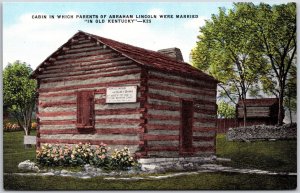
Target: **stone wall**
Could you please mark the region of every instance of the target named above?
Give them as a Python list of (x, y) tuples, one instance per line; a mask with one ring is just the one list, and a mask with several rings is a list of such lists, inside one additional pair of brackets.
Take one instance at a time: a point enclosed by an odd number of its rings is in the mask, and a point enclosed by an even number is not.
[(294, 124), (288, 124), (281, 126), (276, 126), (258, 125), (250, 126), (243, 128), (245, 127), (231, 128), (229, 129), (226, 135), (228, 141), (244, 141), (259, 140), (280, 139), (296, 139), (297, 135), (297, 126), (294, 122)]

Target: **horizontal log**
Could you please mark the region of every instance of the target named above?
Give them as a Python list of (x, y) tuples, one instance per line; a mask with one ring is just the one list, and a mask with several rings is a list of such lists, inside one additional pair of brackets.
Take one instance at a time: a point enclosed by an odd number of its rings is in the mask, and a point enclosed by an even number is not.
[(119, 57), (119, 55), (113, 52), (110, 53), (98, 55), (96, 54), (88, 56), (78, 57), (75, 59), (63, 59), (57, 60), (57, 64), (58, 62), (62, 63), (69, 62), (69, 63), (74, 62), (84, 62), (88, 61), (92, 59), (103, 59), (103, 60), (112, 58)]
[(76, 115), (76, 111), (72, 111), (68, 112), (64, 111), (62, 112), (40, 112), (36, 114), (38, 117), (50, 117), (65, 116), (72, 115)]
[(180, 107), (165, 105), (159, 105), (151, 104), (147, 104), (144, 106), (148, 109), (161, 110), (176, 111), (180, 111), (181, 109)]
[(152, 89), (160, 89), (168, 91), (172, 91), (178, 93), (190, 94), (197, 95), (202, 95), (207, 96), (216, 97), (216, 90), (211, 89), (207, 89), (203, 88), (201, 90), (199, 89), (193, 89), (186, 86), (181, 86), (183, 87), (178, 88), (178, 86), (170, 85), (162, 85), (161, 83), (157, 82), (158, 83), (150, 81), (149, 82), (149, 88)]
[(145, 118), (146, 117), (148, 119), (164, 120), (180, 120), (180, 117), (178, 116), (161, 115), (158, 115), (146, 114)]
[(194, 102), (195, 105), (202, 105), (200, 104), (210, 105), (214, 106), (216, 109), (216, 102), (208, 101), (207, 100), (195, 99)]
[(181, 112), (179, 111), (161, 110), (149, 109), (147, 109), (147, 114), (152, 115), (159, 115), (170, 116), (174, 116), (178, 118), (180, 118), (181, 114)]
[(102, 49), (98, 46), (94, 46), (94, 47), (81, 48), (77, 49), (73, 48), (74, 49), (69, 49), (66, 51), (64, 52), (67, 54), (73, 54), (85, 52), (92, 51), (96, 51)]
[(207, 105), (211, 105), (215, 107), (216, 105), (216, 103), (211, 101), (197, 99), (195, 98), (193, 99), (181, 97), (169, 96), (167, 96), (159, 94), (149, 93), (148, 96), (149, 97), (153, 99), (166, 101), (177, 102), (181, 102), (181, 100), (192, 100), (194, 101), (194, 105), (203, 104)]
[(64, 84), (68, 84), (65, 81), (83, 80), (94, 79), (106, 77), (115, 77), (127, 75), (140, 73), (141, 72), (140, 69), (123, 70), (119, 70), (118, 68), (117, 72), (114, 72), (109, 74), (105, 74), (93, 75), (87, 76), (69, 77), (57, 78), (49, 80), (42, 80), (42, 83), (62, 82), (64, 82)]
[[(69, 50), (64, 52), (64, 53), (57, 56), (58, 61), (70, 60), (75, 59), (80, 59), (86, 57), (108, 55), (112, 55), (112, 54), (116, 55), (116, 53), (111, 50), (103, 49), (98, 46), (96, 47), (92, 47), (80, 49), (75, 50), (73, 49), (69, 49)], [(84, 49), (89, 49), (86, 51), (84, 51)], [(69, 52), (72, 51), (74, 52)]]
[(61, 144), (75, 144), (84, 143), (82, 144), (88, 143), (92, 145), (98, 145), (102, 143), (109, 145), (143, 145), (144, 143), (144, 141), (128, 140), (101, 140), (83, 139), (49, 139), (37, 138), (37, 142), (44, 143)]
[(144, 140), (157, 140), (155, 141), (164, 140), (179, 140), (179, 136), (177, 135), (155, 135), (145, 134), (144, 136)]
[(89, 43), (75, 44), (74, 44), (70, 46), (72, 49), (75, 48), (83, 48), (87, 47), (96, 46), (96, 43), (94, 42), (89, 42)]
[(160, 76), (159, 75), (149, 74), (149, 79), (155, 80), (163, 82), (167, 82), (168, 84), (172, 84), (186, 86), (201, 88), (211, 88), (211, 89), (215, 88), (215, 85), (210, 85), (203, 83), (201, 84), (197, 82), (189, 81), (181, 79), (177, 79), (164, 77), (164, 75)]
[(146, 126), (148, 130), (179, 130), (180, 128), (180, 126), (178, 125), (160, 124), (147, 124)]
[(120, 123), (124, 124), (131, 123), (144, 123), (144, 119), (121, 119), (114, 118), (110, 119), (105, 119), (97, 120), (94, 122), (99, 123), (112, 123), (110, 124), (116, 123)]
[(161, 100), (166, 101), (176, 102), (180, 102), (182, 100), (178, 97), (170, 96), (166, 96), (158, 94), (149, 93), (148, 96), (149, 97), (153, 99)]
[[(252, 117), (259, 118), (268, 118), (272, 116), (268, 113), (264, 113), (258, 112), (256, 113), (247, 113), (247, 118), (254, 118)], [(244, 113), (239, 113), (238, 116), (239, 118), (243, 118), (244, 117)]]
[[(217, 113), (218, 112), (214, 109), (214, 110), (198, 108), (194, 108), (194, 112), (201, 113), (201, 114), (216, 115)], [(213, 106), (212, 106), (212, 108), (216, 108)]]
[(147, 134), (150, 135), (174, 135), (179, 136), (180, 132), (179, 130), (157, 130), (147, 129)]
[(215, 139), (215, 137), (200, 136), (193, 136), (193, 141), (214, 141)]
[(177, 108), (181, 108), (181, 106), (180, 102), (165, 101), (163, 100), (155, 99), (148, 97), (147, 100), (147, 104), (154, 105), (164, 105), (173, 106)]
[(180, 93), (173, 91), (167, 91), (160, 89), (157, 90), (151, 89), (150, 88), (148, 92), (151, 94), (159, 94), (165, 96), (172, 96), (180, 98), (180, 99), (191, 100), (195, 101), (200, 98), (204, 101), (206, 101), (210, 103), (215, 103), (215, 97), (208, 96), (202, 95), (196, 95), (192, 94)]
[(95, 129), (91, 131), (92, 130), (76, 129), (62, 129), (44, 130), (40, 130), (40, 134), (61, 134), (99, 134), (139, 134), (143, 133), (143, 129), (141, 128), (112, 128), (110, 129)]
[(96, 65), (105, 66), (108, 68), (110, 67), (114, 67), (116, 63), (118, 63), (127, 61), (128, 62), (133, 62), (127, 59), (129, 58), (123, 57), (119, 57), (117, 58), (113, 58), (104, 60), (96, 58), (93, 58), (89, 60), (84, 62), (80, 61), (76, 62), (68, 62), (57, 64), (54, 63), (54, 64), (46, 68), (50, 70), (55, 69), (59, 69), (69, 67), (82, 67), (87, 66), (92, 67)]
[(136, 109), (130, 108), (125, 108), (121, 109), (113, 109), (97, 110), (95, 111), (95, 115), (112, 115), (129, 114), (137, 114), (141, 113), (145, 111), (145, 108), (134, 108)]
[(146, 147), (145, 150), (148, 151), (178, 151), (179, 149), (179, 147), (169, 146), (153, 146), (149, 147)]
[(200, 122), (203, 123), (216, 123), (217, 119), (215, 118), (198, 118), (194, 117), (194, 121)]
[(112, 52), (108, 50), (104, 50), (98, 47), (98, 49), (96, 48), (94, 48), (94, 50), (83, 51), (76, 53), (68, 53), (66, 52), (63, 54), (56, 57), (60, 60), (63, 59), (72, 59), (76, 58), (76, 59), (84, 57), (93, 56), (94, 56), (107, 53)]
[(194, 121), (193, 124), (194, 127), (199, 128), (197, 127), (206, 128), (204, 127), (209, 128), (216, 128), (216, 123), (204, 123), (196, 121)]
[(75, 101), (73, 100), (71, 101), (64, 101), (48, 102), (41, 102), (39, 103), (39, 107), (45, 108), (47, 107), (60, 106), (73, 105), (77, 104), (76, 99)]
[(205, 132), (210, 131), (216, 131), (217, 130), (216, 127), (193, 127), (192, 130), (195, 131), (201, 132), (201, 131)]
[(63, 91), (67, 90), (71, 90), (87, 88), (104, 87), (114, 86), (122, 84), (138, 84), (140, 81), (140, 79), (138, 79), (134, 78), (136, 79), (123, 80), (119, 81), (115, 81), (100, 83), (89, 84), (81, 85), (76, 85), (60, 87), (46, 88), (41, 88), (37, 91), (41, 93), (46, 92)]
[[(121, 64), (119, 64), (115, 67), (107, 68), (103, 67), (99, 68), (95, 68), (94, 70), (87, 71), (83, 69), (75, 72), (65, 72), (64, 69), (60, 69), (59, 72), (55, 72), (50, 74), (44, 74), (39, 77), (43, 82), (41, 83), (45, 83), (58, 82), (54, 80), (62, 80), (62, 78), (67, 78), (67, 77), (71, 79), (82, 78), (83, 80), (94, 79), (89, 77), (91, 77), (95, 76), (96, 78), (100, 76), (106, 77), (108, 74), (117, 73), (127, 70), (136, 70), (140, 69), (136, 66), (132, 64), (125, 65)], [(65, 68), (69, 68), (71, 67), (67, 67)]]
[(76, 120), (60, 120), (52, 121), (48, 120), (50, 121), (40, 121), (40, 125), (71, 125), (76, 124)]
[[(125, 60), (127, 61), (108, 62), (103, 64), (93, 65), (86, 67), (82, 67), (82, 65), (79, 66), (81, 67), (74, 67), (74, 65), (70, 66), (61, 67), (60, 69), (50, 70), (46, 72), (50, 72), (49, 73), (41, 75), (40, 78), (47, 79), (49, 80), (54, 79), (58, 77), (62, 77), (66, 76), (70, 77), (87, 76), (98, 74), (99, 75), (103, 74), (107, 74), (120, 71), (123, 70), (129, 69), (138, 68), (132, 61)], [(66, 72), (62, 71), (62, 70), (66, 68), (73, 68), (75, 69)]]
[(39, 97), (42, 98), (51, 97), (66, 96), (75, 96), (76, 94), (76, 92), (59, 92), (57, 93), (39, 93)]
[(166, 96), (176, 96), (176, 97), (185, 99), (190, 100), (195, 100), (199, 98), (201, 98), (206, 101), (213, 102), (215, 102), (215, 97), (205, 95), (185, 93), (181, 92), (177, 92), (173, 90), (156, 89), (149, 87), (149, 91), (147, 92), (154, 94), (158, 94)]

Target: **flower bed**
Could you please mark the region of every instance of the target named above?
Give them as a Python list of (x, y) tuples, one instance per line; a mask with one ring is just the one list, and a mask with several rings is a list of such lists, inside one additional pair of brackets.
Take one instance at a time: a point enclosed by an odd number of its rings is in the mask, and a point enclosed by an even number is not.
[[(22, 130), (18, 124), (16, 123), (5, 120), (3, 124), (3, 131), (8, 132), (16, 131), (20, 131)], [(32, 122), (31, 127), (32, 130), (36, 130), (37, 126), (37, 123), (36, 122)]]
[(99, 145), (93, 147), (89, 144), (80, 144), (82, 143), (74, 145), (63, 145), (43, 144), (40, 149), (36, 150), (36, 158), (38, 163), (43, 166), (82, 166), (86, 164), (92, 165), (106, 169), (112, 169), (125, 170), (129, 168), (137, 165), (137, 161), (131, 156), (128, 148), (126, 147), (120, 150), (115, 149), (111, 155), (108, 155), (108, 149), (107, 145), (102, 143)]

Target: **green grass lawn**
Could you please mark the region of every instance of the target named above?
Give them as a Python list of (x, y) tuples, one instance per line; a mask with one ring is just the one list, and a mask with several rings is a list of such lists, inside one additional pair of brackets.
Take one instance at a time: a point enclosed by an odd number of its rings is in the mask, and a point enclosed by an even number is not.
[[(262, 189), (266, 190), (277, 189), (295, 189), (297, 185), (297, 178), (294, 176), (274, 176), (247, 174), (221, 173), (203, 173), (201, 174), (175, 177), (166, 179), (156, 180), (124, 181), (119, 180), (111, 181), (104, 180), (102, 177), (98, 177), (89, 179), (80, 179), (68, 177), (49, 176), (45, 177), (30, 176), (28, 177), (4, 174), (4, 188), (7, 190), (106, 190), (104, 189), (125, 190), (257, 190)], [(240, 142), (226, 142), (224, 135), (219, 135), (217, 139), (217, 156), (231, 158), (233, 161), (225, 165), (243, 168), (256, 168), (274, 171), (285, 171), (296, 172), (296, 140), (270, 142), (264, 141), (248, 143)], [(28, 159), (35, 160), (35, 148), (24, 149), (23, 142), (23, 132), (4, 132), (4, 173), (9, 173), (22, 172), (17, 169), (18, 163)]]
[(231, 158), (232, 161), (229, 163), (227, 165), (239, 168), (254, 168), (272, 171), (281, 172), (297, 172), (297, 140), (289, 140), (267, 141), (259, 141), (247, 143), (248, 142), (230, 142), (226, 141), (225, 135), (217, 135), (217, 156), (220, 157)]

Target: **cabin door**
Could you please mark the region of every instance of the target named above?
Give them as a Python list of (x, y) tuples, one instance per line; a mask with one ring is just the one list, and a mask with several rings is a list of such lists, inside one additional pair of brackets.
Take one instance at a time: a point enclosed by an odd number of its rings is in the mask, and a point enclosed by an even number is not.
[(181, 122), (180, 143), (181, 147), (180, 148), (180, 152), (184, 154), (184, 153), (188, 153), (193, 151), (192, 144), (192, 140), (193, 132), (192, 134), (193, 120), (193, 102), (191, 101), (182, 100), (181, 115)]

